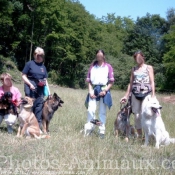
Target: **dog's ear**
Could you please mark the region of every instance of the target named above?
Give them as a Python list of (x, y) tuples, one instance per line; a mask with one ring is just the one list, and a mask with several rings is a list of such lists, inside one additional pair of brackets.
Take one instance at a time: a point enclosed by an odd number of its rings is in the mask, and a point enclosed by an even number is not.
[(53, 96), (56, 98), (59, 98), (59, 96), (54, 92)]
[[(60, 102), (60, 103), (64, 103), (59, 96), (55, 93), (54, 92), (53, 96), (56, 100)], [(61, 101), (62, 101), (63, 102), (61, 102)]]

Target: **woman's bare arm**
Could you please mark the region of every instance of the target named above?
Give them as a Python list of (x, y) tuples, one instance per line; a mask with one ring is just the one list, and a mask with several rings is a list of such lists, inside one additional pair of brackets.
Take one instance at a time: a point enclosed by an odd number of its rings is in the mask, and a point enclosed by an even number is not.
[(152, 97), (156, 96), (155, 95), (155, 88), (154, 75), (154, 71), (153, 67), (149, 65), (148, 67), (149, 71), (150, 83), (152, 90)]

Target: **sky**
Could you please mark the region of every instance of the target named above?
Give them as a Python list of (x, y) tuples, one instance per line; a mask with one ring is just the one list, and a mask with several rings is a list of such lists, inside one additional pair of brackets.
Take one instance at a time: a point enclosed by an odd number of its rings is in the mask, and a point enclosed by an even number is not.
[(100, 18), (103, 16), (107, 16), (107, 13), (115, 13), (115, 16), (128, 17), (129, 17), (134, 20), (138, 19), (136, 18), (146, 16), (146, 14), (147, 12), (151, 14), (151, 15), (155, 14), (159, 14), (162, 17), (166, 19), (166, 14), (167, 10), (171, 8), (175, 8), (175, 0), (79, 0), (79, 1), (85, 8), (89, 13), (94, 15), (98, 18)]

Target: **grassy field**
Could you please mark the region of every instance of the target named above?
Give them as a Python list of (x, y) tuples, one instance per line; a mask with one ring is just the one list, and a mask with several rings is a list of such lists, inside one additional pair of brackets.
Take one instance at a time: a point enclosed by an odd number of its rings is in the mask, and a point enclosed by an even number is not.
[[(58, 109), (53, 118), (50, 125), (50, 132), (51, 138), (38, 140), (33, 139), (17, 138), (16, 135), (17, 126), (15, 126), (15, 131), (13, 135), (8, 135), (7, 132), (5, 123), (3, 122), (0, 127), (0, 148), (0, 174), (18, 174), (20, 175), (25, 174), (34, 175), (38, 174), (42, 175), (59, 174), (63, 174), (104, 175), (152, 175), (165, 175), (175, 174), (175, 145), (170, 145), (166, 147), (162, 147), (157, 151), (152, 144), (146, 148), (141, 147), (141, 142), (137, 140), (131, 140), (127, 143), (121, 139), (117, 142), (113, 134), (113, 125), (116, 115), (120, 108), (119, 100), (125, 92), (112, 90), (113, 104), (112, 108), (107, 112), (106, 134), (105, 139), (102, 140), (97, 137), (97, 129), (91, 137), (83, 137), (81, 131), (86, 121), (87, 111), (84, 105), (84, 101), (87, 94), (87, 90), (76, 90), (68, 88), (58, 87), (51, 87), (51, 93), (56, 92), (61, 97), (64, 102), (63, 107)], [(167, 104), (160, 102), (163, 107), (162, 112), (162, 117), (165, 123), (166, 128), (170, 135), (175, 137), (175, 118), (174, 114), (175, 106), (172, 104)], [(23, 93), (23, 85), (14, 85), (17, 86)], [(157, 95), (158, 99), (160, 99), (161, 95)]]

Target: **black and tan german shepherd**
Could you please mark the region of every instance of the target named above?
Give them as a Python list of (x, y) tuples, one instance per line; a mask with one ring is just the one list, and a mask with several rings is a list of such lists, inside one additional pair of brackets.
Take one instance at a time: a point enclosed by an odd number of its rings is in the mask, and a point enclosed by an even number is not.
[(122, 103), (121, 106), (120, 110), (117, 114), (116, 118), (114, 122), (114, 135), (115, 135), (117, 139), (120, 133), (123, 137), (124, 137), (126, 142), (128, 142), (131, 135), (133, 135), (135, 137), (136, 135), (134, 126), (130, 125), (130, 116), (132, 112), (131, 105), (131, 97), (130, 97), (127, 103), (128, 104), (125, 104), (122, 108)]
[(42, 117), (43, 131), (44, 133), (48, 133), (49, 132), (49, 128), (50, 120), (52, 119), (55, 112), (59, 107), (63, 107), (62, 106), (61, 104), (65, 102), (55, 93), (53, 95), (49, 96), (48, 97), (44, 103), (44, 104), (42, 112)]

